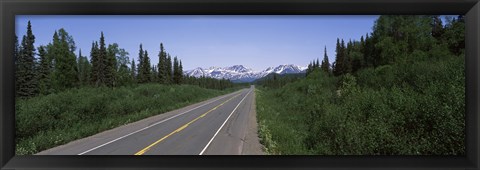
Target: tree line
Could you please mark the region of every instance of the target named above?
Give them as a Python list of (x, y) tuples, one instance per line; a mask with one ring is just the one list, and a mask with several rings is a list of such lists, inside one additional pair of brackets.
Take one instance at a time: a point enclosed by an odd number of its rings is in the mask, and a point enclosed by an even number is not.
[[(360, 37), (360, 40), (350, 40), (346, 43), (344, 39), (337, 38), (335, 60), (331, 65), (328, 58), (326, 45), (324, 51), (323, 60), (316, 59), (311, 61), (308, 65), (306, 71), (307, 76), (316, 70), (320, 70), (327, 73), (327, 75), (338, 77), (348, 74), (353, 74), (364, 68), (375, 68), (386, 65), (410, 63), (432, 59), (439, 59), (442, 57), (454, 55), (457, 56), (463, 56), (465, 47), (464, 16), (460, 15), (456, 17), (446, 16), (446, 24), (444, 24), (438, 15), (381, 15), (375, 22), (372, 32)], [(270, 87), (277, 88), (296, 80), (283, 77), (274, 76), (270, 76), (265, 81), (257, 83)]]
[(465, 43), (464, 24), (464, 16), (461, 15), (455, 18), (450, 17), (446, 17), (447, 23), (444, 25), (439, 15), (431, 16), (382, 15), (376, 20), (373, 28), (373, 32), (368, 33), (364, 36), (361, 36), (360, 40), (349, 40), (347, 43), (342, 39), (337, 38), (336, 49), (336, 57), (334, 62), (330, 65), (326, 51), (326, 46), (324, 58), (320, 64), (318, 59), (309, 63), (306, 73), (308, 74), (317, 68), (335, 76), (344, 75), (348, 73), (354, 73), (363, 68), (380, 66), (397, 63), (410, 63), (427, 59), (441, 56), (446, 53), (454, 55), (459, 55), (464, 53)]
[(142, 44), (139, 45), (138, 64), (136, 64), (134, 58), (130, 61), (128, 52), (116, 43), (106, 44), (103, 32), (102, 31), (99, 40), (92, 42), (90, 54), (90, 59), (82, 54), (81, 48), (77, 56), (75, 53), (76, 47), (74, 39), (65, 29), (61, 28), (54, 33), (52, 42), (46, 45), (41, 45), (36, 49), (34, 45), (35, 41), (35, 36), (32, 31), (32, 26), (30, 21), (28, 21), (27, 32), (22, 38), (21, 44), (18, 43), (18, 37), (15, 35), (15, 45), (14, 54), (16, 70), (16, 96), (22, 98), (27, 98), (39, 95), (45, 95), (77, 87), (88, 86), (98, 87), (102, 86), (111, 87), (148, 83), (173, 84), (189, 84), (198, 85), (205, 88), (220, 89), (225, 89), (233, 86), (233, 83), (228, 80), (219, 80), (205, 77), (197, 78), (183, 76), (183, 67), (182, 62), (177, 56), (173, 57), (173, 62), (171, 55), (167, 53), (162, 43), (160, 43), (159, 60), (158, 64), (152, 66), (147, 50), (143, 50)]

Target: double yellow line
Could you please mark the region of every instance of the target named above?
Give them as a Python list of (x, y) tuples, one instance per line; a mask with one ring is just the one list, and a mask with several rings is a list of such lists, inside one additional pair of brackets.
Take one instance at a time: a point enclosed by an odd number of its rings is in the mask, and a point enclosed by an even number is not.
[(234, 98), (240, 95), (241, 95), (241, 93), (239, 94), (234, 96), (220, 104), (206, 112), (184, 125), (173, 131), (167, 135), (161, 138), (143, 149), (134, 154), (135, 155), (142, 155), (149, 150), (154, 146), (162, 141), (176, 133), (177, 133), (181, 131), (187, 127), (194, 122), (203, 117), (214, 110), (215, 110), (219, 107), (223, 105)]

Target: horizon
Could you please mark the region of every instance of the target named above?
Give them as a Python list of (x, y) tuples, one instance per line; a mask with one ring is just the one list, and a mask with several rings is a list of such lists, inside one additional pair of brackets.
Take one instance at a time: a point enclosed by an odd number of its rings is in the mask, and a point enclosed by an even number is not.
[(130, 15), (124, 16), (86, 16), (82, 15), (70, 16), (36, 15), (17, 15), (16, 20), (16, 34), (21, 42), (21, 37), (25, 34), (27, 22), (31, 21), (33, 33), (36, 37), (34, 46), (46, 45), (52, 41), (53, 33), (63, 27), (73, 38), (77, 47), (74, 53), (78, 56), (79, 50), (90, 60), (90, 53), (91, 43), (99, 40), (101, 31), (105, 36), (106, 45), (116, 43), (128, 52), (130, 62), (133, 57), (138, 64), (138, 52), (140, 43), (149, 53), (149, 57), (152, 65), (158, 63), (158, 55), (160, 43), (164, 45), (166, 52), (171, 54), (172, 58), (176, 56), (181, 60), (185, 71), (197, 68), (228, 67), (235, 65), (242, 65), (255, 71), (262, 71), (269, 67), (275, 67), (285, 64), (293, 64), (305, 68), (311, 60), (323, 59), (325, 45), (330, 64), (335, 60), (335, 47), (337, 38), (348, 40), (356, 40), (370, 32), (378, 15), (338, 16), (337, 15), (295, 16), (206, 16), (201, 15), (183, 16), (134, 16)]

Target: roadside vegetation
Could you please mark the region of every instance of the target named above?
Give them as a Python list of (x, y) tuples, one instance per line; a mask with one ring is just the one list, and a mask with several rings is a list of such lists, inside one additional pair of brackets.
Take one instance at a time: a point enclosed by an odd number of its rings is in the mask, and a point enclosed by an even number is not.
[(81, 50), (75, 55), (76, 47), (74, 39), (66, 30), (62, 28), (54, 32), (51, 43), (34, 47), (35, 37), (33, 33), (32, 24), (28, 22), (27, 31), (19, 44), (16, 37), (14, 54), (16, 69), (15, 84), (16, 92), (15, 109), (16, 131), (15, 138), (17, 155), (33, 154), (75, 140), (151, 116), (169, 111), (236, 90), (247, 85), (243, 84), (234, 84), (228, 80), (220, 80), (204, 77), (199, 78), (184, 76), (182, 61), (177, 57), (172, 57), (165, 49), (161, 42), (158, 53), (159, 63), (151, 64), (148, 52), (139, 45), (137, 65), (134, 59), (130, 60), (129, 53), (122, 48), (116, 43), (107, 44), (102, 31), (98, 41), (93, 42), (89, 57), (82, 55)]
[(322, 64), (318, 60), (310, 63), (306, 77), (294, 79), (280, 76), (259, 82), (256, 91), (257, 112), (261, 142), (266, 147), (266, 153), (288, 155), (294, 154), (333, 155), (465, 155), (465, 85), (464, 30), (463, 16), (448, 19), (444, 26), (438, 16), (379, 16), (373, 28), (373, 32), (360, 40), (348, 42), (345, 47), (343, 40), (338, 40), (336, 52), (336, 61), (330, 67), (326, 52)]
[(17, 101), (16, 110), (16, 150), (18, 155), (33, 154), (55, 146), (64, 144), (74, 140), (93, 135), (97, 133), (162, 113), (176, 109), (220, 95), (233, 91), (236, 89), (220, 90), (206, 89), (191, 85), (172, 85), (150, 84), (141, 84), (143, 85), (128, 86), (113, 88), (103, 87), (97, 88), (87, 87), (69, 90), (59, 93), (36, 97), (29, 99)]

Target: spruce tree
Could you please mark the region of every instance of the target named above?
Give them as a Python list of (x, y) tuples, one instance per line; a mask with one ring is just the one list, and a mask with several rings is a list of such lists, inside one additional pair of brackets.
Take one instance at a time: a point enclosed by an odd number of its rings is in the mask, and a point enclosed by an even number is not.
[(326, 50), (326, 46), (325, 45), (324, 54), (324, 59), (322, 61), (321, 69), (326, 72), (329, 73), (330, 71), (330, 65), (327, 54)]
[(50, 93), (51, 84), (50, 79), (51, 62), (48, 57), (47, 54), (47, 50), (45, 46), (42, 46), (38, 47), (38, 54), (40, 58), (40, 63), (39, 67), (38, 72), (39, 89), (39, 93), (44, 95)]
[(159, 55), (159, 62), (157, 68), (158, 66), (158, 76), (159, 82), (164, 84), (167, 83), (167, 73), (168, 75), (167, 66), (167, 62), (166, 53), (164, 48), (163, 43), (160, 43), (160, 51), (158, 57)]
[(340, 41), (337, 37), (336, 49), (336, 53), (335, 64), (333, 68), (333, 72), (335, 76), (338, 76), (342, 74), (343, 68), (343, 60), (344, 62), (343, 56), (343, 52), (342, 47), (340, 43)]
[(177, 60), (177, 57), (174, 57), (173, 66), (173, 81), (175, 84), (179, 84), (180, 81), (179, 64)]
[(179, 84), (181, 84), (182, 83), (184, 78), (183, 77), (183, 67), (182, 62), (183, 61), (179, 60), (179, 64), (178, 69), (179, 75), (178, 73)]
[[(15, 69), (17, 72), (19, 68), (18, 65), (18, 61), (17, 63), (19, 56), (20, 48), (19, 46), (18, 39), (17, 35), (15, 35), (15, 39), (14, 42), (15, 40), (14, 53), (14, 57)], [(18, 76), (19, 75), (15, 76), (15, 81), (16, 83), (15, 88), (16, 96), (18, 91), (18, 86), (17, 84), (18, 80)]]
[(166, 83), (172, 83), (173, 81), (173, 77), (172, 62), (170, 54), (167, 54), (166, 63), (166, 69), (167, 73), (166, 78)]
[(37, 80), (35, 74), (35, 56), (34, 58), (35, 51), (34, 44), (35, 40), (35, 36), (33, 35), (30, 20), (28, 23), (26, 36), (25, 34), (22, 39), (22, 44), (17, 61), (17, 67), (16, 74), (17, 78), (16, 85), (18, 89), (16, 94), (20, 97), (25, 98), (33, 96), (38, 93), (38, 86)]
[(96, 86), (100, 83), (99, 80), (99, 65), (100, 67), (99, 59), (98, 50), (99, 52), (98, 43), (98, 42), (94, 41), (96, 42), (92, 42), (92, 45), (90, 55), (91, 61), (90, 61), (92, 66), (90, 76), (91, 76), (90, 79), (91, 83)]
[(151, 82), (151, 71), (150, 60), (148, 56), (148, 52), (145, 50), (143, 57), (142, 68), (142, 79), (139, 80), (140, 83), (146, 83)]
[(99, 75), (100, 85), (107, 85), (108, 68), (107, 64), (109, 59), (108, 60), (109, 55), (108, 57), (107, 47), (106, 46), (104, 36), (102, 31), (101, 33), (99, 51), (98, 53), (99, 57), (99, 61), (100, 65), (99, 70)]
[(144, 69), (143, 66), (144, 65), (143, 62), (144, 51), (143, 50), (142, 44), (140, 44), (139, 55), (139, 62), (137, 68), (137, 82), (139, 82), (140, 83), (144, 81), (144, 76), (146, 75), (143, 75), (143, 71), (142, 70)]
[(157, 82), (158, 74), (158, 70), (155, 65), (153, 65), (151, 71), (152, 72), (151, 77), (151, 82)]

